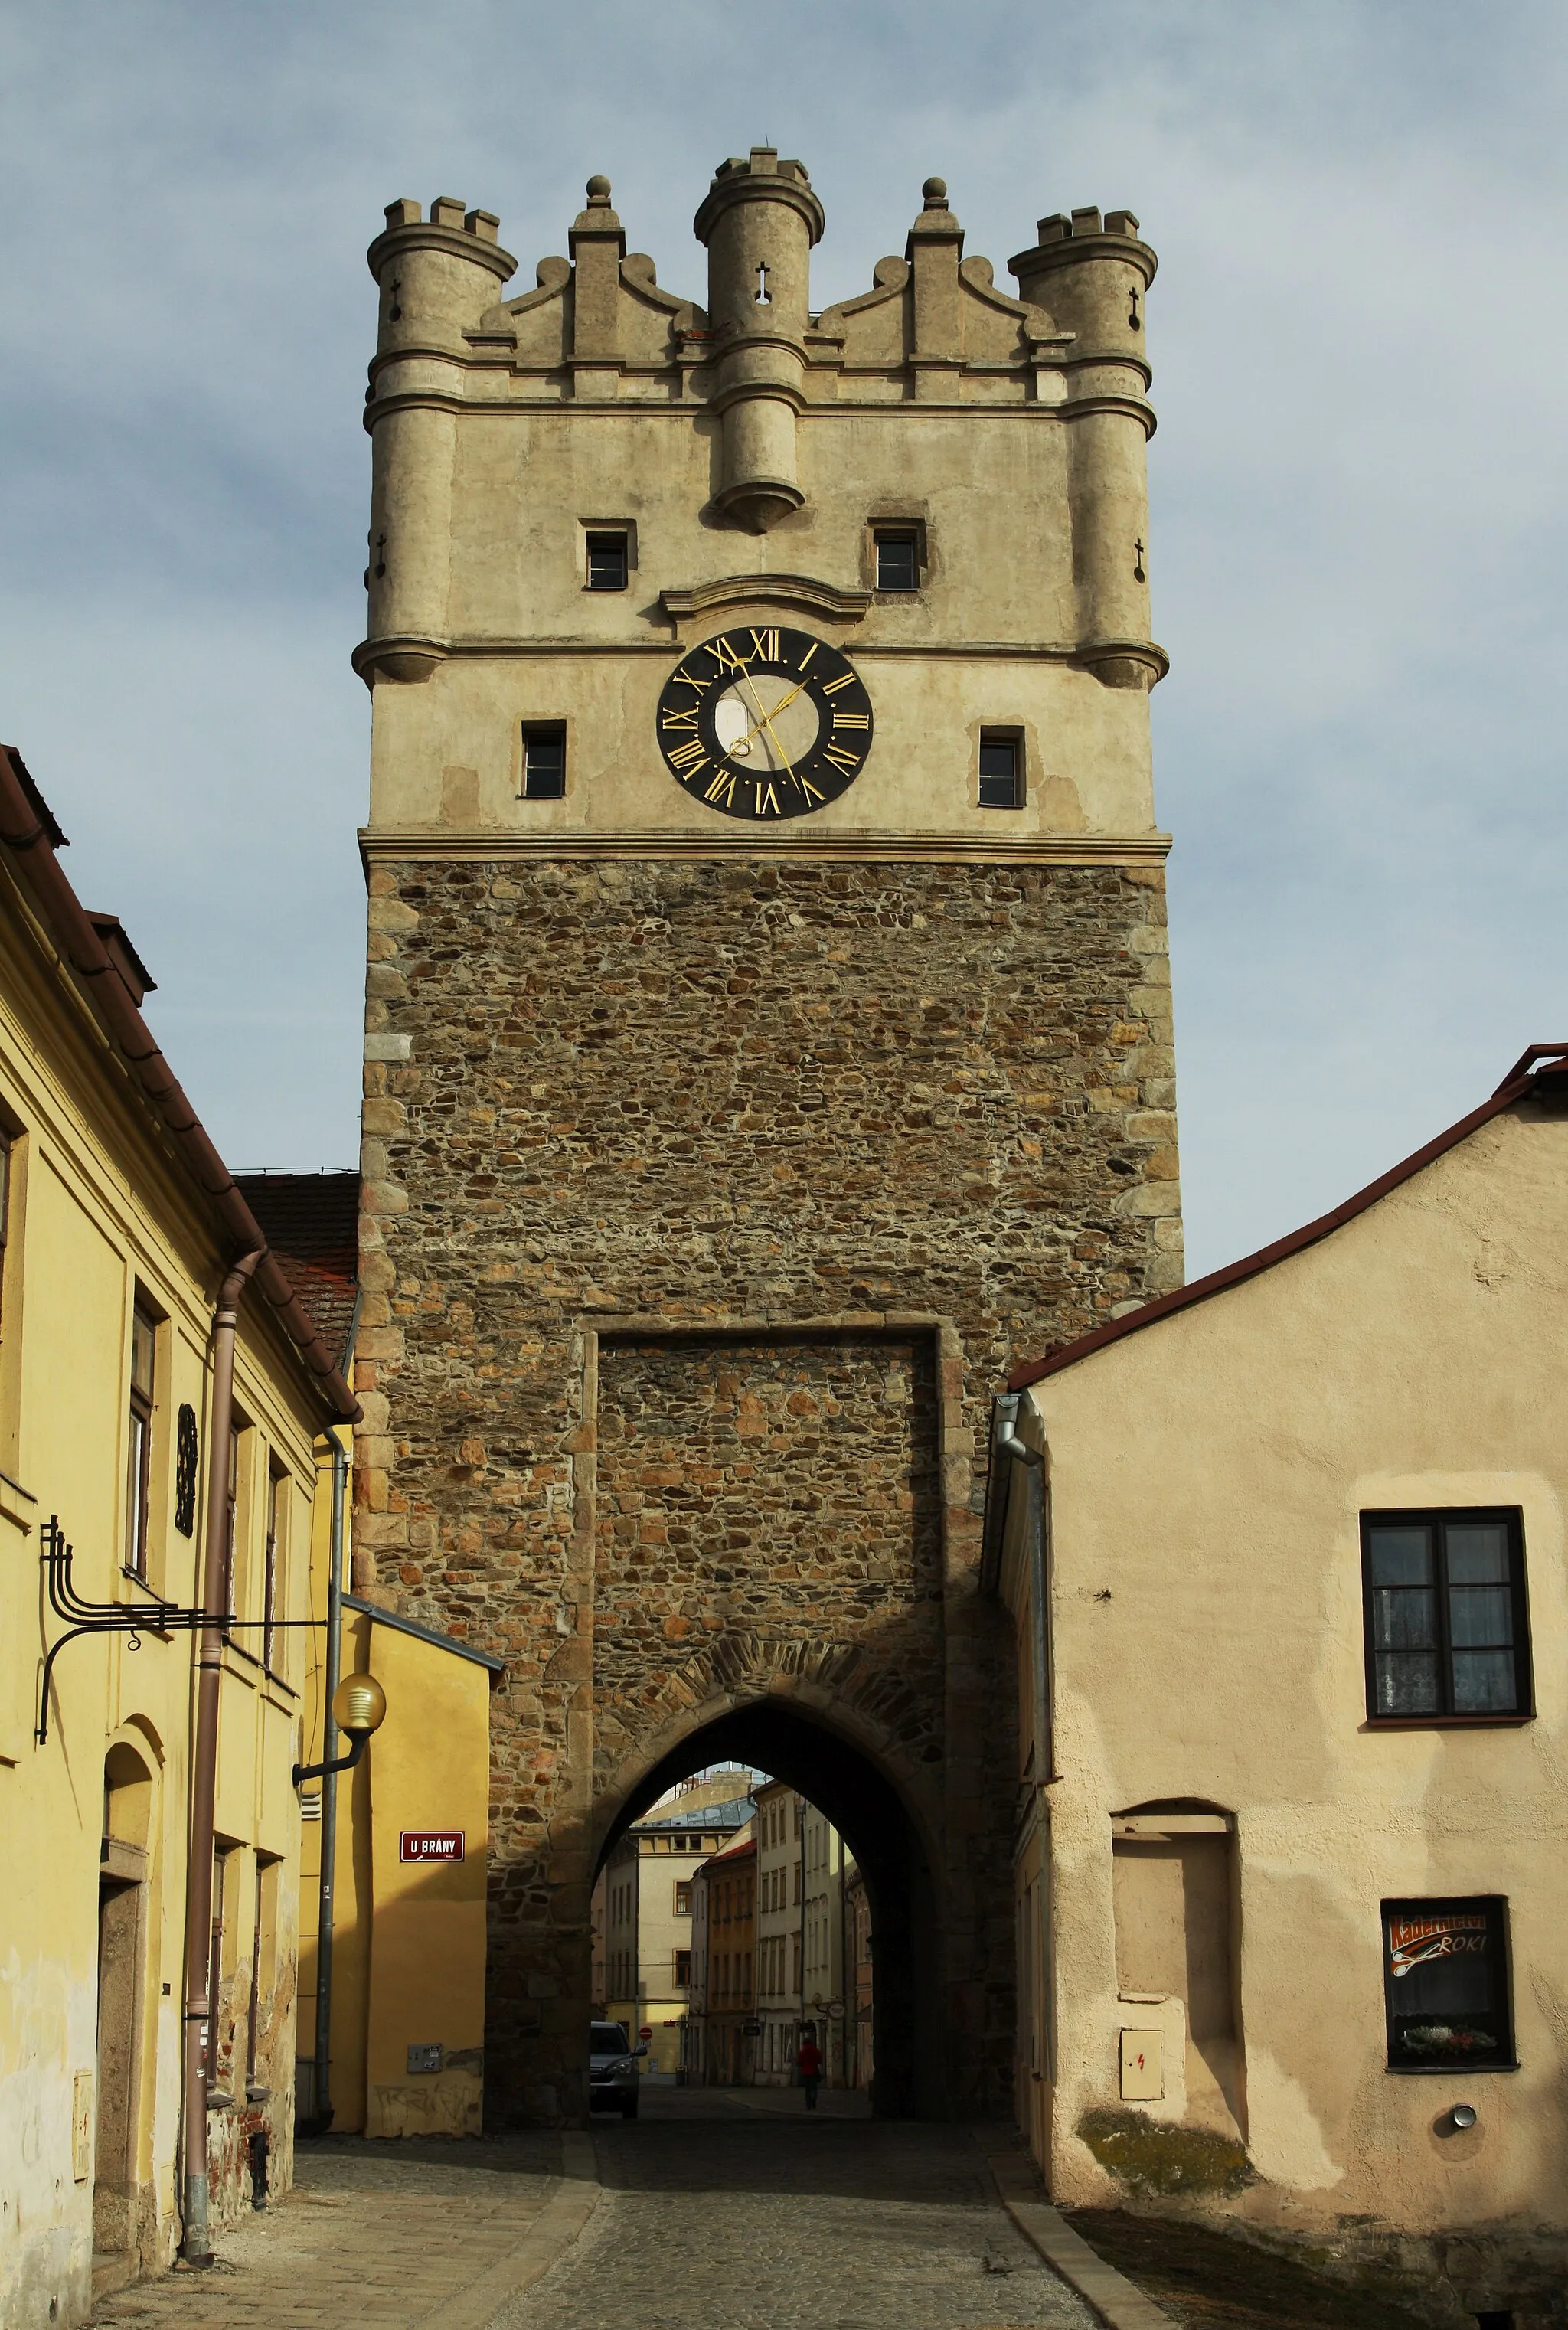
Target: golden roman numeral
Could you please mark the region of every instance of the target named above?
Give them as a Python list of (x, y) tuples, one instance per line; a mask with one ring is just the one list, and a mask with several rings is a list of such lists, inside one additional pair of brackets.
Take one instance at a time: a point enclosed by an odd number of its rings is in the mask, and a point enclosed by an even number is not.
[(821, 643), (817, 641), (813, 641), (806, 655), (802, 659), (798, 668), (802, 672), (807, 668), (810, 661), (817, 651)]
[(829, 696), (855, 682), (856, 675), (852, 671), (846, 671), (832, 680), (823, 684), (822, 694)]
[(870, 725), (870, 715), (848, 713), (835, 709), (832, 726), (836, 729), (868, 730)]
[(705, 644), (705, 651), (713, 656), (723, 670), (744, 670), (749, 659), (738, 654), (724, 637)]
[(827, 797), (815, 788), (808, 778), (802, 775), (800, 781), (805, 794), (819, 803), (825, 802)]
[(825, 748), (822, 757), (825, 761), (842, 770), (851, 772), (857, 770), (860, 764), (857, 758), (842, 747), (831, 744)]
[(736, 780), (732, 774), (723, 770), (717, 770), (704, 791), (704, 799), (712, 802), (722, 798), (725, 805), (732, 805)]
[(751, 634), (755, 656), (761, 661), (774, 663), (779, 661), (779, 634), (778, 629), (770, 629), (760, 632), (753, 629)]
[(712, 678), (703, 678), (684, 669), (677, 669), (675, 678), (689, 686), (695, 691), (705, 692), (714, 684)]
[(683, 770), (692, 763), (701, 764), (706, 760), (701, 742), (694, 738), (682, 744), (679, 747), (669, 751), (666, 756), (671, 766)]
[[(661, 717), (661, 725), (666, 728), (685, 728), (695, 733), (698, 715), (697, 706), (680, 713), (669, 710), (664, 711)], [(840, 724), (836, 720), (836, 725)]]
[(773, 785), (770, 781), (764, 788), (759, 780), (756, 783), (756, 797), (753, 814), (761, 815), (766, 813), (781, 814), (780, 806)]

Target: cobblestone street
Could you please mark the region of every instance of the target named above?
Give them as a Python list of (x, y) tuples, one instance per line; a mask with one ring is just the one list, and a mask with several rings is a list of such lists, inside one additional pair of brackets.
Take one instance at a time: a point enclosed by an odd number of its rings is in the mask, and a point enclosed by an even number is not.
[(999, 2204), (981, 2152), (962, 2127), (868, 2121), (861, 2098), (826, 2093), (813, 2116), (798, 2090), (685, 2091), (648, 2088), (638, 2122), (595, 2130), (604, 2195), (585, 2235), (498, 2323), (503, 2330), (1020, 2330), (1041, 2324), (1091, 2330), (1097, 2317), (1023, 2239)]
[(587, 2139), (543, 2136), (494, 2142), (368, 2144), (353, 2138), (298, 2146), (296, 2187), (263, 2212), (215, 2237), (215, 2267), (134, 2284), (100, 2301), (92, 2316), (93, 2330), (108, 2325), (143, 2325), (153, 2330), (334, 2330), (334, 2325), (377, 2325), (377, 2330), (413, 2330), (416, 2325), (439, 2323), (443, 2330), (484, 2330), (512, 2295), (576, 2236), (596, 2197)]
[(1117, 2330), (1408, 2330), (1424, 2316), (1325, 2282), (1298, 2264), (1196, 2227), (1111, 2212), (1064, 2219), (1044, 2204), (1032, 2167), (1001, 2128), (869, 2120), (863, 2097), (827, 2091), (811, 2116), (795, 2089), (683, 2090), (647, 2082), (635, 2123), (597, 2117), (591, 2134), (368, 2144), (355, 2137), (299, 2145), (295, 2190), (218, 2237), (215, 2268), (129, 2286), (99, 2301), (92, 2330), (1091, 2330), (1107, 2321)]

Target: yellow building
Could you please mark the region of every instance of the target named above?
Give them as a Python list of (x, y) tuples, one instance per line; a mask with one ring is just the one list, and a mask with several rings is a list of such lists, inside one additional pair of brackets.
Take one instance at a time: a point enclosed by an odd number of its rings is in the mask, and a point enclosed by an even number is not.
[[(345, 1490), (353, 1454), (345, 1430), (323, 1450), (324, 1479), (312, 1552), (308, 1644), (302, 1717), (308, 1764), (335, 1760), (344, 1748), (326, 1715), (339, 1673), (373, 1670), (384, 1689), (387, 1712), (368, 1752), (350, 1773), (309, 1777), (302, 1785), (297, 2106), (301, 2132), (361, 2132), (375, 2136), (477, 2134), (483, 2112), (489, 1695), (505, 1671), (502, 1659), (390, 1610), (352, 1591), (354, 1511)], [(363, 1310), (356, 1258), (360, 1179), (356, 1172), (280, 1172), (242, 1176), (241, 1186), (277, 1257), (325, 1339), (352, 1359)], [(358, 1389), (373, 1388), (373, 1366), (358, 1362)], [(323, 1890), (324, 1847), (333, 1880)]]
[(83, 912), (59, 860), (65, 839), (15, 753), (0, 752), (0, 1817), (6, 1846), (0, 1918), (0, 2321), (9, 2330), (80, 2321), (98, 2289), (167, 2265), (182, 2238), (195, 2256), (266, 2181), (287, 2184), (291, 2166), (300, 1824), (294, 1785), (307, 1669), (309, 1554), (323, 1435), (357, 1414), (354, 1398), (140, 1017), (146, 975), (118, 921)]
[(1562, 2130), (1568, 1966), (1563, 1772), (1568, 1755), (1568, 1047), (1533, 1047), (1487, 1103), (1340, 1208), (1290, 1237), (1018, 1370), (998, 1408), (987, 1558), (1017, 1625), (1022, 1804), (1017, 1848), (1019, 2115), (1057, 2201), (1195, 2211), (1408, 2273), (1445, 2319), (1555, 2316), (1568, 2272)]

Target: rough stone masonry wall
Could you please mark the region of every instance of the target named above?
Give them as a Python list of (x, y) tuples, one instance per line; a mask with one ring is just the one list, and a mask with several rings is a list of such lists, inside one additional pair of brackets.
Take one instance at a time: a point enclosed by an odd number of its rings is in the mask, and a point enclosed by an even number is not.
[[(1011, 1978), (1007, 1862), (1012, 1738), (957, 1737), (949, 1650), (944, 1710), (933, 1626), (953, 1634), (978, 1548), (948, 1513), (947, 1615), (930, 1595), (930, 1470), (916, 1340), (901, 1351), (910, 1387), (889, 1404), (890, 1352), (876, 1343), (903, 1316), (951, 1321), (957, 1442), (982, 1462), (987, 1397), (1009, 1366), (1181, 1278), (1162, 883), (1155, 869), (1060, 864), (377, 863), (371, 897), (356, 1577), (360, 1585), (508, 1660), (493, 1712), (491, 2104), (545, 2115), (569, 2106), (587, 2000), (586, 1919), (595, 1798), (669, 1719), (671, 1678), (766, 1639), (798, 1662), (879, 1627), (915, 1658), (892, 1736), (969, 1757), (977, 1774), (957, 1860), (974, 1929), (961, 1950), (975, 1985), (998, 1997)], [(699, 1365), (628, 1337), (627, 1321), (800, 1323), (841, 1321), (834, 1350), (749, 1338)], [(816, 1500), (796, 1536), (833, 1589), (809, 1597), (726, 1472), (747, 1438), (766, 1448), (766, 1494)], [(843, 1510), (843, 1468), (895, 1468), (902, 1438), (904, 1508), (868, 1507), (858, 1545)], [(966, 1708), (986, 1707), (984, 1628), (969, 1616)], [(653, 1545), (660, 1575), (638, 1577), (633, 1547)]]

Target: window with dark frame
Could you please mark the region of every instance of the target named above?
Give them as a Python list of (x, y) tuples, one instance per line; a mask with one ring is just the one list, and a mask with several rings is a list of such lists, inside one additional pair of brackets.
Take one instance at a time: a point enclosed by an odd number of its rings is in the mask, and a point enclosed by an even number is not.
[(1010, 809), (1023, 806), (1021, 740), (1015, 734), (998, 731), (981, 731), (978, 751), (978, 806)]
[(0, 1128), (0, 1296), (4, 1292), (5, 1258), (9, 1229), (9, 1208), (13, 1140)]
[(689, 1950), (676, 1949), (674, 1953), (674, 1984), (676, 1989), (689, 1988), (691, 1975), (691, 1954)]
[(1460, 1509), (1431, 1511), (1365, 1512), (1362, 1518), (1367, 1713), (1373, 1723), (1518, 1718), (1533, 1711), (1522, 1520), (1517, 1509)]
[(629, 546), (627, 534), (620, 531), (590, 531), (586, 536), (587, 589), (599, 592), (624, 592), (628, 586), (629, 564)]
[(139, 1302), (133, 1310), (130, 1379), (128, 1397), (125, 1570), (144, 1582), (147, 1576), (148, 1533), (156, 1321)]
[(535, 800), (560, 799), (565, 795), (566, 732), (564, 723), (526, 724), (523, 730), (524, 755), (524, 798)]
[(878, 529), (874, 533), (876, 590), (880, 592), (916, 592), (920, 588), (919, 535), (912, 529)]
[(1388, 2070), (1394, 2071), (1442, 2071), (1516, 2069), (1507, 1942), (1506, 1900), (1499, 1896), (1384, 1900), (1382, 1909)]
[(691, 1914), (691, 1895), (692, 1888), (690, 1880), (677, 1880), (675, 1886), (675, 1915), (685, 1916)]
[(229, 1438), (228, 1472), (225, 1512), (225, 1532), (222, 1579), (221, 1609), (224, 1615), (231, 1618), (238, 1615), (235, 1605), (237, 1526), (241, 1424), (237, 1417), (231, 1421)]
[(269, 1672), (273, 1672), (277, 1635), (277, 1610), (279, 1568), (286, 1514), (287, 1473), (274, 1464), (269, 1473), (266, 1545), (264, 1549), (262, 1627), (262, 1664)]

